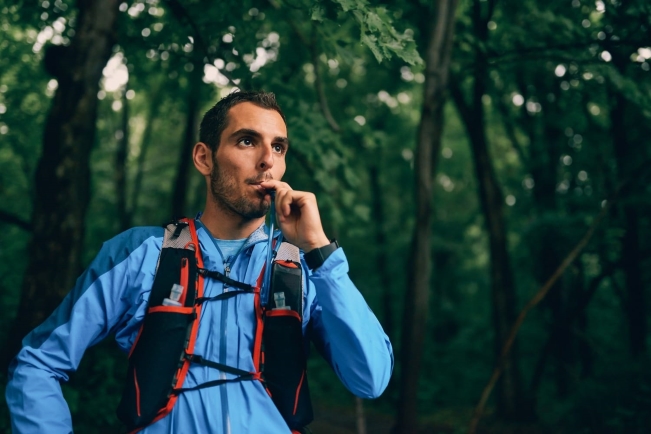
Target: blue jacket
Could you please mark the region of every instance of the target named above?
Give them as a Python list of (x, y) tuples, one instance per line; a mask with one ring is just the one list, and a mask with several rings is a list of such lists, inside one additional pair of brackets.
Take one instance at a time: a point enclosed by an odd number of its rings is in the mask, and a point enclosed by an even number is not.
[[(97, 256), (61, 304), (48, 319), (25, 338), (22, 349), (10, 366), (6, 395), (14, 433), (71, 433), (72, 425), (70, 411), (62, 395), (59, 382), (68, 380), (68, 373), (76, 370), (86, 349), (114, 333), (118, 344), (128, 354), (140, 328), (145, 312), (162, 243), (163, 228), (139, 227), (128, 230), (105, 243)], [(308, 321), (312, 324), (309, 336), (319, 351), (328, 361), (344, 385), (357, 396), (370, 399), (379, 396), (387, 386), (393, 367), (393, 357), (391, 345), (380, 324), (348, 276), (348, 263), (340, 247), (312, 274), (302, 260), (305, 273), (303, 333), (307, 332)], [(182, 393), (170, 414), (144, 429), (142, 433), (289, 433), (289, 429), (259, 381), (245, 381)], [(221, 302), (209, 303), (203, 306), (195, 352), (209, 359), (248, 371), (254, 371), (252, 353), (255, 330), (253, 295), (245, 294)], [(228, 267), (232, 278), (254, 285), (265, 260), (268, 236), (263, 225), (248, 238), (243, 248), (230, 264), (226, 264), (213, 238), (199, 223), (197, 231), (205, 268), (222, 272)], [(183, 387), (190, 387), (221, 378), (232, 377), (215, 369), (192, 364)], [(214, 296), (224, 291), (223, 283), (206, 278), (204, 296)]]

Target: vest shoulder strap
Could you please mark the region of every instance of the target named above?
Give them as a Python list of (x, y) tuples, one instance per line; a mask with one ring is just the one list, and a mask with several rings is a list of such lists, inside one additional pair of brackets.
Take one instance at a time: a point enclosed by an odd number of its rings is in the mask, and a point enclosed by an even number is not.
[(276, 255), (276, 260), (292, 261), (300, 264), (300, 252), (298, 247), (288, 242), (285, 241), (281, 243)]
[(193, 241), (190, 227), (187, 221), (181, 219), (181, 221), (169, 223), (165, 228), (163, 243), (162, 248), (170, 248), (189, 249), (196, 250)]

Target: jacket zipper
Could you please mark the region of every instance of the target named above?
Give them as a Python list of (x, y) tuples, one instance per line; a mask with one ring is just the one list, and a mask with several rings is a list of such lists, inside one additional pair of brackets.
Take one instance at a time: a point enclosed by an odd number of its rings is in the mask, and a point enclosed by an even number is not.
[[(226, 300), (221, 303), (221, 328), (220, 351), (220, 363), (226, 364), (227, 337), (226, 332), (228, 312), (228, 304), (231, 300)], [(230, 418), (227, 391), (227, 387), (219, 387), (222, 407), (223, 421), (223, 432), (227, 434), (231, 434), (230, 427)], [(224, 274), (229, 278), (231, 271), (229, 262), (224, 262)], [(220, 372), (220, 379), (226, 379), (225, 372)], [(228, 292), (228, 287), (224, 283), (224, 292)]]
[[(231, 300), (222, 301), (221, 319), (220, 323), (221, 327), (220, 352), (220, 363), (226, 364), (226, 325), (228, 314), (228, 304)], [(227, 387), (219, 387), (220, 391), (223, 419), (223, 432), (227, 434), (231, 434), (230, 425), (230, 419), (227, 392)], [(230, 265), (235, 262), (240, 253), (244, 250), (265, 240), (260, 240), (253, 243), (244, 245), (236, 255), (232, 258), (230, 263), (226, 262), (220, 249), (217, 249), (224, 261), (224, 274), (229, 278), (231, 270)], [(220, 379), (226, 379), (225, 373), (221, 372), (220, 375)], [(224, 285), (224, 292), (228, 291), (227, 285)], [(273, 237), (273, 234), (268, 235)]]

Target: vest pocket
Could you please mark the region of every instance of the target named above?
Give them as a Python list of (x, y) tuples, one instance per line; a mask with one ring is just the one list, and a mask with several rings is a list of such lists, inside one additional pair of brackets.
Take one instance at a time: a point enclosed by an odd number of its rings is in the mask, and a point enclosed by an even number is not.
[(145, 318), (138, 340), (138, 344), (130, 356), (126, 385), (117, 412), (119, 419), (131, 430), (147, 426), (168, 404), (172, 391), (175, 387), (182, 366), (190, 330), (194, 317), (194, 309), (190, 307), (156, 306), (150, 308)]
[(306, 374), (306, 357), (302, 334), (302, 325), (299, 315), (295, 311), (287, 309), (274, 309), (266, 312), (263, 339), (265, 347), (264, 352), (264, 365), (263, 376), (273, 401), (290, 428), (302, 428), (313, 420), (313, 412), (309, 395), (309, 389)]

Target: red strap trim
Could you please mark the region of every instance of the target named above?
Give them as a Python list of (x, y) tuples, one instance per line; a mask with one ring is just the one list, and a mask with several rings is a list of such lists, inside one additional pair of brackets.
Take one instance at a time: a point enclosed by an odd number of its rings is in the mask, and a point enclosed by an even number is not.
[(183, 288), (183, 291), (178, 301), (183, 305), (185, 305), (186, 295), (189, 289), (189, 264), (187, 258), (182, 258), (181, 262), (180, 277), (180, 284)]
[(172, 313), (189, 314), (193, 312), (194, 308), (192, 307), (184, 307), (172, 306), (160, 305), (162, 306), (157, 306), (149, 308), (149, 313), (165, 312)]
[[(195, 255), (197, 262), (197, 266), (204, 269), (204, 265), (200, 249), (194, 220), (185, 219), (189, 225), (191, 237), (193, 242), (197, 248), (195, 251)], [(187, 351), (189, 353), (194, 353), (194, 348), (198, 331), (199, 321), (202, 305), (194, 306), (196, 313), (196, 319), (193, 324)], [(204, 279), (201, 274), (197, 273), (196, 292), (196, 298), (203, 297), (204, 285)], [(179, 383), (182, 384), (185, 374), (183, 372), (183, 377), (179, 377)], [(185, 364), (189, 367), (189, 361)]]
[(289, 268), (293, 268), (297, 269), (299, 265), (291, 261), (285, 260), (277, 260), (275, 262)]
[(293, 415), (296, 415), (299, 397), (300, 392), (301, 388), (305, 375), (305, 370), (303, 370), (299, 384), (296, 391), (294, 408), (293, 411)]
[(137, 414), (140, 418), (141, 415), (140, 398), (140, 393), (135, 367), (134, 369), (134, 380), (136, 392), (136, 404)]
[[(159, 311), (168, 312), (187, 313), (196, 312), (196, 316), (193, 322), (187, 349), (187, 353), (193, 353), (196, 340), (201, 309), (201, 305), (191, 307), (161, 306), (150, 308), (149, 312), (154, 312)], [(186, 245), (186, 248), (193, 244), (198, 268), (204, 267), (195, 226), (194, 220), (185, 218), (179, 221), (188, 224), (192, 241)], [(172, 394), (166, 406), (160, 410), (150, 425), (163, 418), (171, 412), (178, 398), (178, 394)], [(190, 361), (186, 359), (177, 373), (177, 381), (176, 386), (181, 387), (189, 369)], [(196, 291), (196, 298), (203, 297), (204, 278), (197, 272)], [(134, 434), (142, 430), (144, 428), (137, 428), (129, 433)], [(139, 335), (130, 350), (133, 352)], [(184, 287), (184, 297), (187, 290), (187, 281)], [(143, 331), (141, 326), (139, 334)], [(189, 281), (189, 274), (186, 280)], [(183, 274), (183, 265), (181, 271)]]
[(294, 317), (300, 321), (301, 319), (298, 313), (297, 312), (290, 309), (273, 309), (266, 312), (266, 316), (271, 317), (276, 317), (287, 316)]
[(143, 326), (141, 326), (139, 330), (138, 334), (129, 352), (128, 358), (130, 358), (134, 350), (143, 330)]
[[(199, 320), (201, 312), (201, 304), (193, 307), (180, 309), (189, 309), (190, 313), (193, 309), (196, 314), (195, 320), (193, 322), (186, 352), (193, 354), (198, 332)], [(180, 221), (188, 223), (193, 244), (197, 247), (195, 250), (195, 256), (199, 269), (204, 267), (200, 249), (194, 220), (190, 219), (183, 219)], [(171, 412), (178, 398), (178, 394), (172, 394), (165, 408), (161, 409), (156, 417), (152, 422), (153, 423), (161, 419)], [(179, 370), (177, 376), (177, 381), (175, 387), (182, 387), (186, 376), (190, 366), (190, 361), (186, 359)], [(197, 272), (196, 291), (196, 298), (203, 297), (204, 285), (204, 278)]]
[(254, 307), (256, 318), (256, 330), (253, 349), (253, 361), (256, 372), (260, 372), (260, 363), (264, 363), (264, 357), (261, 353), (262, 339), (264, 325), (263, 318), (263, 311), (261, 303), (261, 295), (260, 290), (264, 276), (266, 266), (266, 262), (263, 266), (256, 283), (256, 291), (254, 294)]

